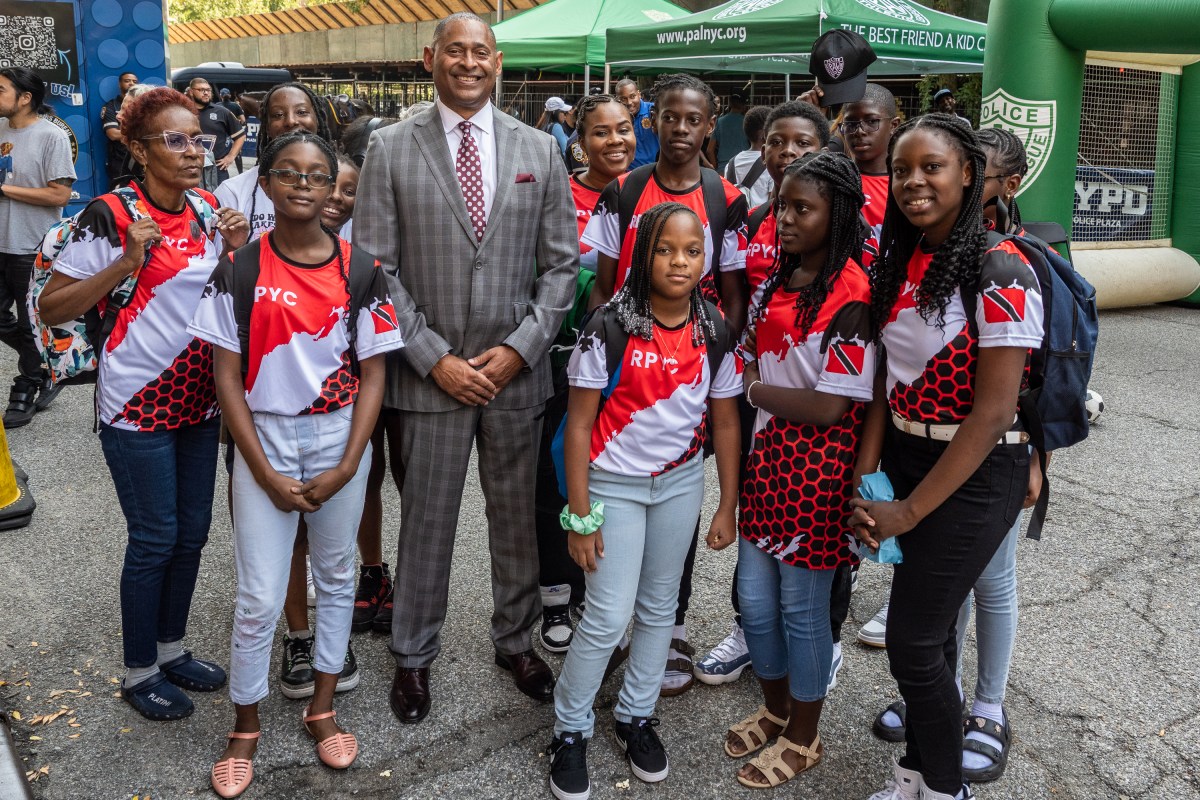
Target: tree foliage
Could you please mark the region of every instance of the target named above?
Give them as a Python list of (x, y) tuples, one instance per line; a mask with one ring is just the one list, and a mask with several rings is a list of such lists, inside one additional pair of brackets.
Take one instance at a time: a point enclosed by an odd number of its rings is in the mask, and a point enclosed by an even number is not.
[[(180, 23), (215, 19), (259, 13), (266, 13), (317, 4), (322, 0), (169, 0), (169, 11), (170, 21)], [(344, 0), (339, 4), (356, 13), (366, 4), (366, 0)]]

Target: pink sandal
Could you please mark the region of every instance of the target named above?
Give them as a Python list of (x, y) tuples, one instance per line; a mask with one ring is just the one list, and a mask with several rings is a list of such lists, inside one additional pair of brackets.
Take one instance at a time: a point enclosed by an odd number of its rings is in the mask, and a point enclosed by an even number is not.
[[(344, 769), (349, 767), (357, 757), (358, 751), (358, 743), (353, 734), (343, 732), (335, 734), (317, 743), (317, 753), (320, 760), (329, 767), (336, 769)], [(326, 712), (314, 715), (309, 715), (307, 706), (303, 720), (305, 728), (309, 735), (315, 737), (308, 724), (319, 720), (336, 717), (336, 711)]]
[[(242, 794), (249, 786), (253, 778), (253, 766), (251, 760), (231, 757), (216, 762), (211, 771), (211, 784), (216, 794), (223, 798), (235, 798)], [(258, 740), (262, 732), (244, 733), (234, 731), (227, 735), (229, 739)]]

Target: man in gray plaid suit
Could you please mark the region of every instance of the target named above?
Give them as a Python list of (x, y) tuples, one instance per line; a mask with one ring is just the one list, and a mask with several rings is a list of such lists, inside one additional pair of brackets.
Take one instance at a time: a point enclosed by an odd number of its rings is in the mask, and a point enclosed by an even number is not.
[(471, 13), (459, 13), (441, 21), (424, 53), (424, 66), (433, 73), (439, 99), (432, 109), (372, 134), (360, 183), (353, 236), (355, 244), (376, 255), (393, 277), (391, 292), (406, 345), (402, 365), (389, 374), (387, 405), (399, 409), (404, 472), (391, 645), (398, 666), (389, 701), (401, 722), (419, 722), (430, 710), (429, 667), (438, 654), (447, 605), (452, 550), (472, 444), (476, 444), (488, 524), (494, 609), (491, 622), (496, 664), (512, 672), (519, 690), (543, 702), (553, 699), (554, 675), (531, 648), (530, 631), (540, 612), (534, 509), (535, 467), (540, 431), (539, 412), (552, 391), (547, 352), (573, 297), (578, 265), (577, 229), (567, 174), (554, 139), (497, 110), (489, 100), (502, 59), (489, 25)]

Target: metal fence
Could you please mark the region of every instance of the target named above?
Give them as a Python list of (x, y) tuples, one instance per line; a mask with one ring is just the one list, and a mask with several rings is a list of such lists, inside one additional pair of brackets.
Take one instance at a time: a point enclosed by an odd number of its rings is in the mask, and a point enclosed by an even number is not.
[(1073, 236), (1076, 241), (1147, 241), (1168, 239), (1177, 114), (1178, 74), (1118, 65), (1088, 63), (1085, 68), (1073, 226)]

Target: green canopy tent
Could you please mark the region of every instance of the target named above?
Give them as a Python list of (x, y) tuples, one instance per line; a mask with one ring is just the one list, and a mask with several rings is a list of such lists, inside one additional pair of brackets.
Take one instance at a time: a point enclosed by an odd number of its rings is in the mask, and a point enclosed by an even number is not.
[(585, 85), (590, 82), (590, 67), (604, 68), (605, 60), (605, 33), (610, 27), (645, 23), (661, 24), (686, 15), (687, 11), (665, 0), (553, 0), (494, 26), (498, 47), (503, 53), (503, 64), (506, 69), (544, 69), (549, 71), (585, 74)]
[(831, 29), (844, 28), (858, 32), (868, 40), (880, 59), (870, 66), (870, 75), (982, 72), (987, 25), (929, 9), (908, 0), (733, 0), (709, 10), (660, 23), (609, 29), (607, 37), (608, 65), (624, 69), (757, 72), (789, 75), (807, 73), (810, 49), (815, 40)]

